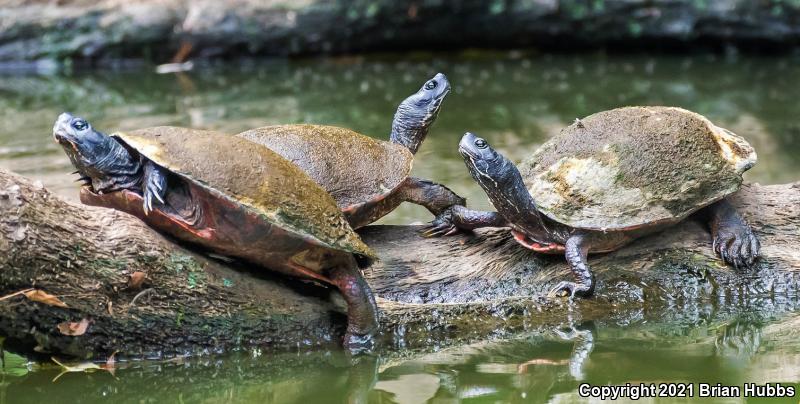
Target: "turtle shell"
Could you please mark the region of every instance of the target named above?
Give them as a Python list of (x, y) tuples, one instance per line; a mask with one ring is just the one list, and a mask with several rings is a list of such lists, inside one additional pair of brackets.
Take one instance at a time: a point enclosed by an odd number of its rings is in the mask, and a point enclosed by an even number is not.
[(374, 258), (374, 253), (351, 228), (331, 197), (300, 169), (270, 150), (233, 136), (214, 132), (174, 127), (156, 127), (130, 132), (119, 132), (111, 136), (151, 161), (219, 198), (232, 202), (228, 205), (242, 207), (272, 225), (320, 246), (352, 253), (365, 257)]
[(756, 152), (744, 139), (725, 129), (716, 126), (699, 114), (675, 107), (627, 107), (597, 113), (575, 122), (547, 142), (519, 167), (527, 188), (540, 211), (552, 219), (572, 227), (596, 230), (623, 230), (658, 224), (670, 224), (680, 221), (699, 209), (723, 198), (738, 190), (742, 182), (742, 174), (756, 163)]
[(313, 179), (332, 195), (341, 210), (346, 211), (366, 202), (377, 203), (396, 190), (410, 174), (413, 162), (413, 154), (403, 146), (389, 142), (377, 140), (345, 128), (321, 125), (298, 124), (269, 126), (253, 129), (236, 135), (266, 146), (301, 168)]

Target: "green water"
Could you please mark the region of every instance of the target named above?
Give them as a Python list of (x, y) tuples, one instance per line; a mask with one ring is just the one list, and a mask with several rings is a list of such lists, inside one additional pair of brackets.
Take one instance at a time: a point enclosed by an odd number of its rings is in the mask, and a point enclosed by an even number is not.
[[(0, 166), (38, 180), (63, 197), (78, 199), (68, 159), (50, 137), (53, 121), (62, 110), (85, 116), (101, 130), (133, 129), (157, 125), (179, 125), (233, 132), (267, 124), (305, 122), (342, 125), (379, 138), (386, 138), (395, 106), (437, 71), (447, 73), (453, 88), (430, 135), (415, 161), (415, 175), (447, 184), (476, 207), (489, 208), (486, 197), (471, 180), (455, 147), (462, 133), (468, 129), (485, 137), (514, 160), (520, 160), (573, 119), (617, 106), (649, 104), (674, 105), (694, 110), (748, 139), (759, 153), (759, 164), (745, 175), (748, 181), (769, 184), (800, 180), (800, 103), (796, 99), (800, 60), (783, 58), (660, 57), (481, 55), (462, 54), (447, 57), (359, 58), (282, 62), (237, 62), (237, 66), (203, 67), (182, 75), (155, 75), (151, 70), (79, 73), (64, 77), (0, 76)], [(348, 399), (382, 403), (527, 402), (582, 402), (576, 391), (580, 383), (605, 384), (676, 382), (743, 383), (747, 382), (800, 383), (800, 351), (793, 302), (776, 305), (763, 305), (758, 313), (742, 312), (736, 307), (697, 307), (691, 321), (676, 323), (629, 314), (602, 324), (581, 324), (573, 334), (552, 332), (449, 348), (438, 352), (386, 352), (353, 360), (338, 352), (270, 354), (247, 351), (220, 357), (154, 362), (118, 363), (116, 372), (70, 373), (52, 381), (60, 372), (56, 366), (19, 364), (8, 355), (6, 371), (0, 375), (0, 403), (51, 402), (342, 402)], [(422, 207), (404, 206), (382, 220), (386, 223), (408, 223), (431, 219)], [(753, 301), (741, 306), (758, 307)]]
[[(340, 402), (413, 403), (582, 402), (578, 387), (584, 383), (601, 386), (647, 383), (694, 383), (695, 399), (700, 395), (698, 382), (742, 387), (743, 383), (780, 383), (784, 386), (800, 387), (800, 317), (791, 316), (779, 322), (763, 323), (743, 318), (719, 324), (700, 324), (690, 328), (645, 324), (625, 328), (584, 325), (576, 329), (450, 348), (433, 353), (410, 353), (350, 358), (339, 352), (293, 353), (270, 355), (255, 352), (239, 353), (220, 358), (172, 360), (168, 362), (117, 363), (114, 374), (104, 370), (87, 373), (65, 373), (53, 365), (17, 365), (14, 375), (0, 376), (0, 403), (88, 403), (103, 402), (126, 403), (218, 403), (222, 402), (271, 403), (319, 403)], [(798, 402), (797, 396), (765, 402)], [(740, 402), (740, 399), (716, 398), (712, 402)], [(660, 403), (676, 400), (661, 398)]]

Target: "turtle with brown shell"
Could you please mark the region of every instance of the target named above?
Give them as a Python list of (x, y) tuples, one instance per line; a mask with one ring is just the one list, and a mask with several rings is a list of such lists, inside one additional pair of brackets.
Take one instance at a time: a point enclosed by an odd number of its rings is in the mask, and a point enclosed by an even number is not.
[(725, 198), (737, 191), (743, 181), (742, 174), (756, 163), (756, 152), (743, 138), (714, 124), (699, 114), (675, 107), (626, 107), (597, 113), (576, 122), (548, 141), (518, 167), (491, 147), (487, 141), (471, 133), (464, 134), (458, 147), (472, 176), (487, 194), (497, 212), (480, 212), (456, 205), (444, 213), (445, 220), (433, 221), (426, 234), (433, 236), (448, 234), (458, 228), (467, 230), (482, 227), (509, 227), (516, 241), (528, 248), (545, 253), (564, 254), (576, 278), (574, 282), (561, 282), (553, 292), (584, 296), (592, 295), (596, 282), (587, 260), (587, 254), (615, 250), (637, 238), (663, 229), (697, 213), (709, 223), (715, 252), (727, 263), (737, 267), (750, 267), (759, 256), (760, 244), (750, 227)]
[(389, 141), (377, 140), (349, 129), (333, 126), (304, 124), (267, 126), (249, 130), (236, 135), (268, 147), (300, 167), (333, 196), (353, 228), (358, 228), (380, 219), (405, 201), (424, 206), (434, 215), (439, 215), (447, 208), (454, 205), (465, 205), (465, 200), (443, 185), (410, 175), (414, 157), (437, 117), (444, 99), (450, 90), (450, 85), (445, 75), (440, 73), (424, 83), (418, 91), (405, 99), (398, 107), (393, 122)]
[(220, 133), (176, 127), (157, 127), (107, 135), (97, 131), (84, 119), (63, 113), (55, 123), (53, 136), (62, 146), (85, 183), (81, 190), (81, 201), (89, 205), (113, 208), (136, 216), (152, 227), (180, 240), (200, 246), (215, 253), (244, 260), (263, 268), (293, 276), (316, 280), (337, 287), (348, 304), (348, 323), (343, 345), (354, 351), (369, 349), (378, 330), (377, 309), (371, 290), (363, 278), (359, 267), (368, 266), (377, 255), (361, 240), (348, 223), (331, 196), (301, 170), (274, 152), (243, 139)]

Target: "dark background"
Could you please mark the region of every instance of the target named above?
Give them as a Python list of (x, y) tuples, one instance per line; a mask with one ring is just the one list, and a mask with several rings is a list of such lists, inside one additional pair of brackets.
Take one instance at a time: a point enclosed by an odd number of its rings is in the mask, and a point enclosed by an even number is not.
[(298, 1), (218, 0), (63, 0), (41, 1), (0, 0), (0, 66), (7, 68), (27, 68), (57, 64), (86, 65), (132, 63), (137, 60), (164, 63), (172, 60), (181, 46), (192, 59), (220, 59), (238, 56), (296, 56), (420, 50), (457, 50), (479, 48), (506, 49), (539, 49), (547, 51), (584, 51), (591, 48), (618, 51), (657, 50), (671, 52), (697, 51), (778, 53), (795, 52), (800, 41), (800, 0), (585, 0), (500, 0), (478, 1), (419, 0), (409, 1), (381, 0), (302, 0)]

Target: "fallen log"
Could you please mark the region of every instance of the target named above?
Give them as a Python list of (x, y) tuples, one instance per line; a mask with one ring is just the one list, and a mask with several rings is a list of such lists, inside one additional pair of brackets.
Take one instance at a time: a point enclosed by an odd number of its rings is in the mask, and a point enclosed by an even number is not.
[[(167, 240), (131, 216), (111, 210), (77, 205), (63, 200), (26, 179), (0, 169), (0, 336), (6, 337), (6, 349), (100, 359), (116, 351), (123, 357), (154, 357), (228, 351), (251, 346), (277, 350), (337, 345), (343, 333), (345, 321), (343, 300), (328, 287), (280, 276), (242, 263), (224, 263)], [(690, 324), (735, 315), (745, 310), (769, 315), (797, 308), (800, 231), (800, 183), (768, 186), (746, 185), (732, 200), (761, 238), (763, 257), (754, 269), (739, 272), (724, 265), (712, 254), (709, 235), (703, 224), (690, 219), (665, 232), (644, 238), (617, 252), (589, 258), (598, 276), (597, 297), (573, 302), (544, 296), (555, 283), (570, 276), (566, 263), (558, 256), (541, 256), (520, 247), (501, 229), (437, 239), (420, 238), (417, 226), (367, 226), (360, 233), (377, 251), (381, 259), (364, 273), (376, 294), (381, 314), (382, 342), (385, 347), (427, 349), (490, 337), (506, 336), (590, 320), (600, 324), (631, 324), (655, 319)], [(38, 297), (19, 292), (32, 289), (44, 292)]]

